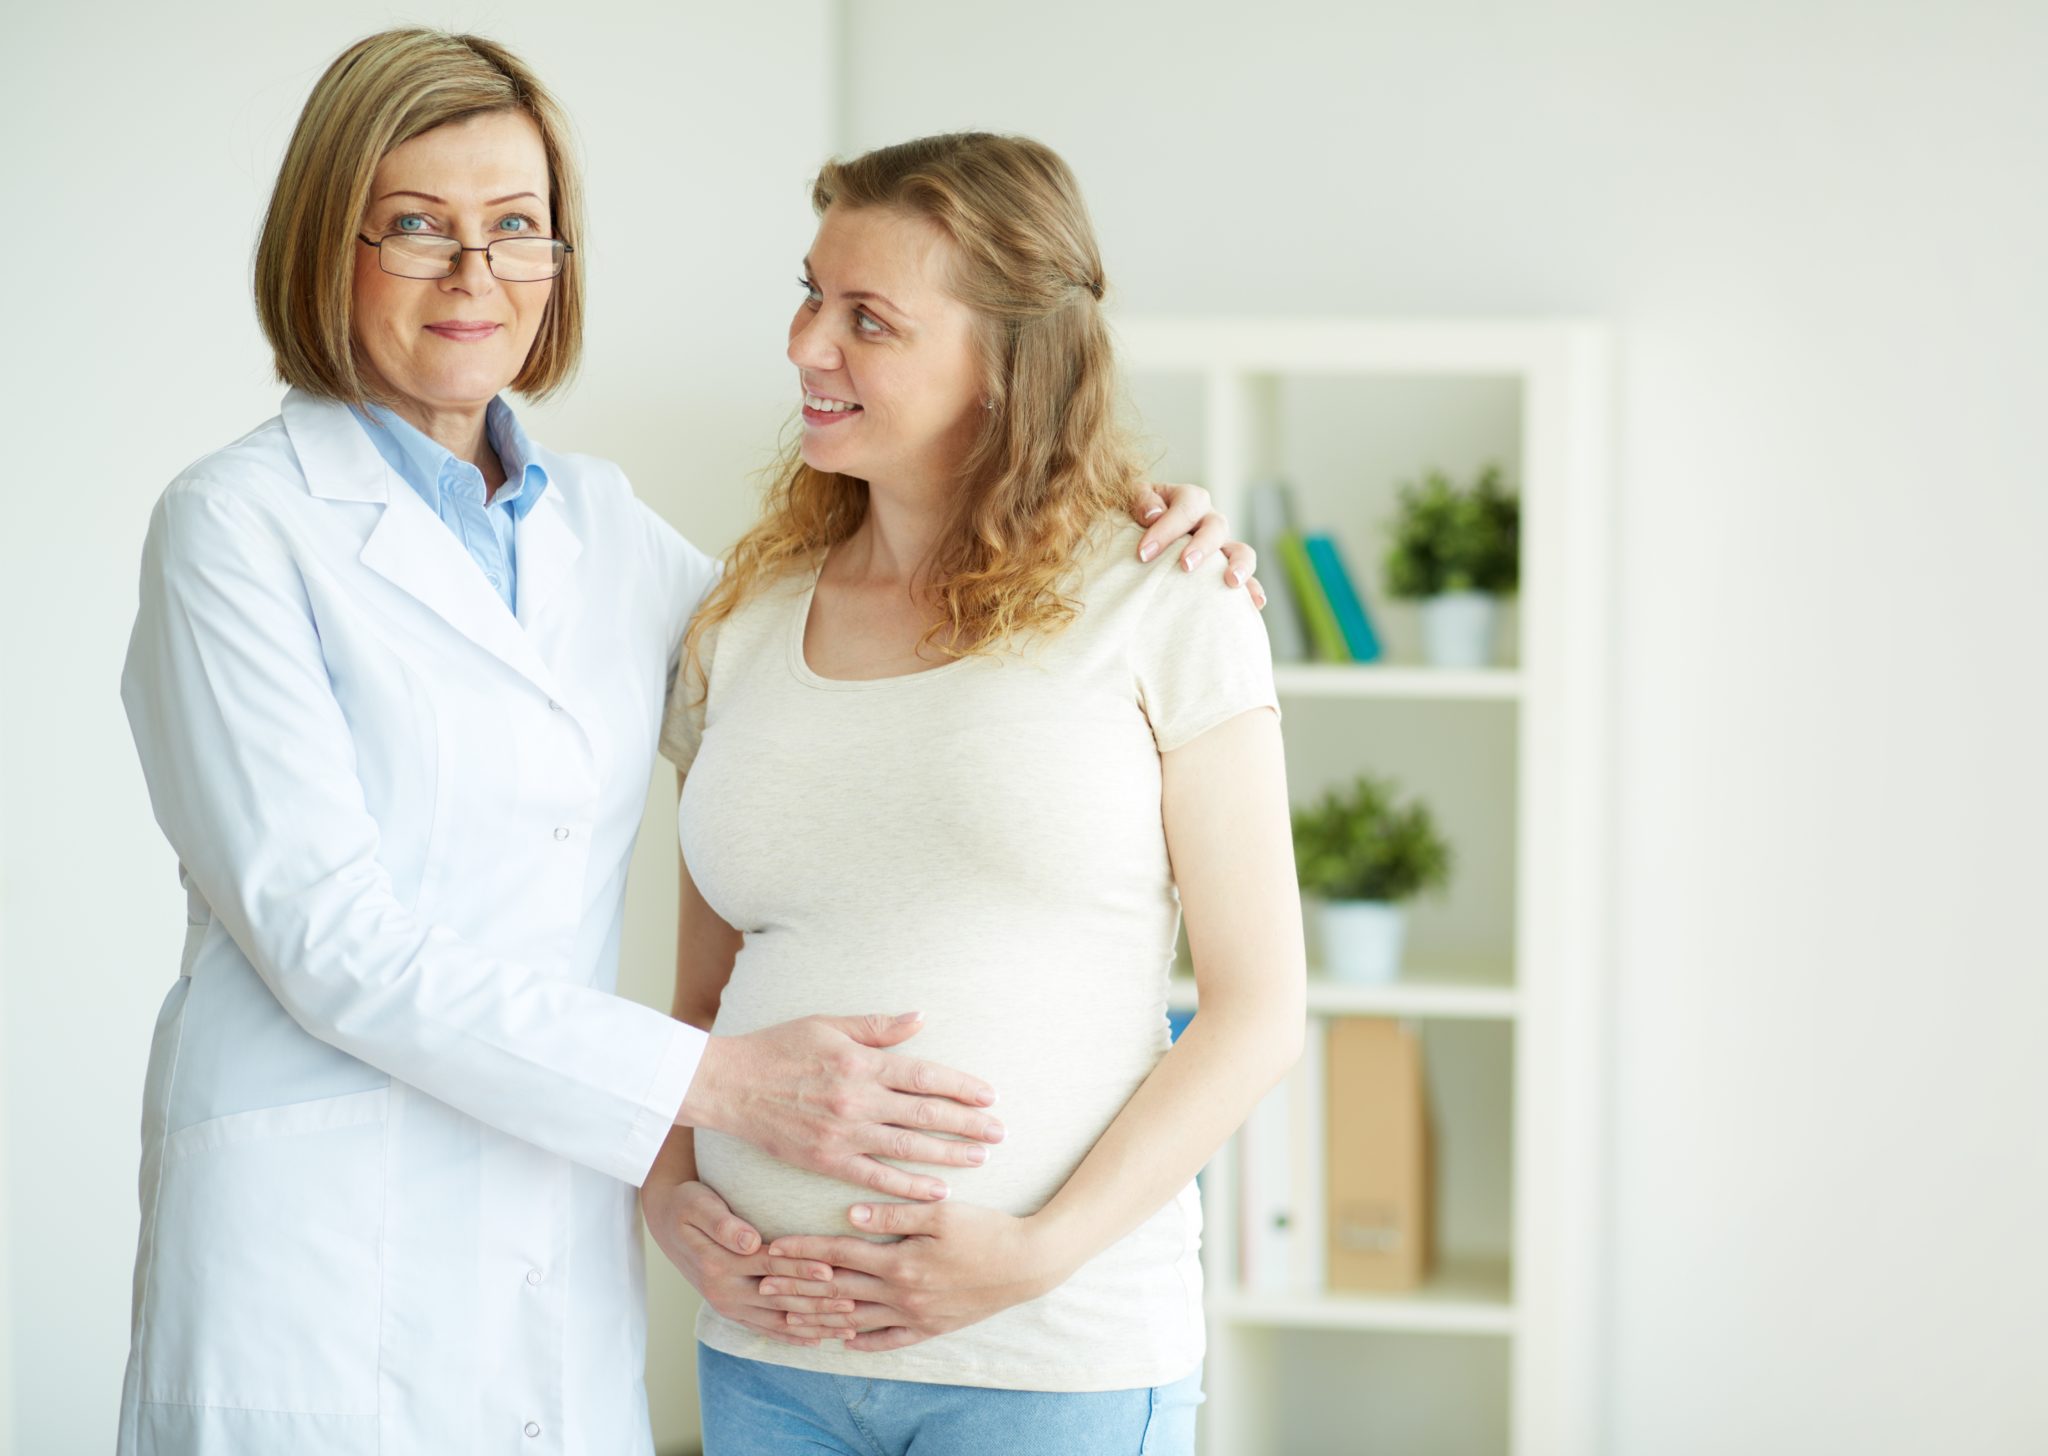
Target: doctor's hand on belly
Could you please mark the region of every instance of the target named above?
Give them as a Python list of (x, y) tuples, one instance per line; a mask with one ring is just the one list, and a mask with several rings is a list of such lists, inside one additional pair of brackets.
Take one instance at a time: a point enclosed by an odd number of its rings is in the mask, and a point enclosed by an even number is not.
[(923, 1024), (919, 1012), (900, 1016), (804, 1017), (742, 1035), (710, 1037), (675, 1122), (740, 1138), (780, 1161), (889, 1196), (919, 1200), (944, 1200), (949, 1190), (938, 1177), (913, 1174), (879, 1161), (880, 1157), (944, 1166), (975, 1166), (987, 1158), (983, 1144), (1001, 1140), (1003, 1128), (984, 1108), (995, 1101), (994, 1089), (978, 1079), (930, 1061), (879, 1050), (913, 1037)]

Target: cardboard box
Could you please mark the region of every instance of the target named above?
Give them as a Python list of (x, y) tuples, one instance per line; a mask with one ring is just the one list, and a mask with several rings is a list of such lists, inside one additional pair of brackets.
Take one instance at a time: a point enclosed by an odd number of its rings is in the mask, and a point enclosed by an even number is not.
[(1330, 1290), (1358, 1292), (1394, 1292), (1417, 1288), (1429, 1274), (1432, 1214), (1430, 1141), (1420, 1038), (1405, 1023), (1385, 1019), (1339, 1018), (1329, 1022), (1326, 1052), (1327, 1279)]

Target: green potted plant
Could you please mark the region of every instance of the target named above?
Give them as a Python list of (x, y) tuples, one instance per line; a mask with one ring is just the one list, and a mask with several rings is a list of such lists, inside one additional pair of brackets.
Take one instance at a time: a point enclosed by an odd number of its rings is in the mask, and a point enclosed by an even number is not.
[(1501, 467), (1491, 464), (1481, 470), (1470, 488), (1460, 488), (1441, 470), (1429, 470), (1420, 485), (1404, 482), (1399, 491), (1399, 508), (1385, 565), (1390, 595), (1421, 602), (1426, 660), (1433, 666), (1467, 668), (1487, 667), (1494, 659), (1500, 598), (1515, 594), (1519, 584), (1520, 497), (1504, 490)]
[(1297, 873), (1304, 891), (1317, 901), (1323, 970), (1333, 978), (1351, 982), (1384, 983), (1397, 978), (1405, 932), (1404, 903), (1425, 892), (1438, 891), (1448, 882), (1452, 860), (1450, 847), (1437, 830), (1428, 808), (1419, 802), (1400, 803), (1392, 780), (1362, 775), (1346, 791), (1328, 790), (1313, 806), (1294, 810), (1292, 824)]

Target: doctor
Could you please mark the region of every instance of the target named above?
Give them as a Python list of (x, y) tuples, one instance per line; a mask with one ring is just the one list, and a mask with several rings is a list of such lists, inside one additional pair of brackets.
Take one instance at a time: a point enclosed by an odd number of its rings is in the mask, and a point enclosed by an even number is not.
[[(1000, 1132), (978, 1080), (890, 1050), (916, 1033), (915, 1017), (816, 1018), (718, 1038), (614, 995), (625, 879), (677, 644), (716, 567), (636, 499), (616, 466), (534, 446), (499, 394), (548, 395), (573, 373), (581, 343), (580, 188), (558, 107), (515, 56), (476, 38), (398, 30), (360, 41), (313, 88), (282, 165), (257, 253), (258, 312), (289, 391), (280, 416), (180, 473), (152, 515), (122, 692), (157, 818), (178, 857), (189, 913), (180, 974), (162, 1007), (147, 1073), (133, 1326), (120, 1423), (121, 1452), (413, 1456), (477, 1450), (647, 1454), (641, 1250), (633, 1194), (673, 1124), (717, 1128), (797, 1164), (903, 1197), (943, 1198), (943, 1182), (875, 1160), (878, 1153), (941, 1168), (970, 1164)], [(769, 1258), (737, 1220), (704, 1220), (740, 1272), (802, 1278), (810, 1264)], [(1191, 490), (1154, 527), (1170, 541), (1203, 506)], [(1197, 548), (1221, 541), (1221, 521), (1207, 517)]]

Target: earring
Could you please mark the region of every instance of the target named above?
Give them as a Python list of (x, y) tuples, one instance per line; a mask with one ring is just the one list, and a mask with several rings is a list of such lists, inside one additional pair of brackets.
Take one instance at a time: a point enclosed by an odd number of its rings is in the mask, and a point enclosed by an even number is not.
[(992, 398), (984, 397), (983, 405), (985, 410), (993, 410), (994, 406), (994, 402)]

